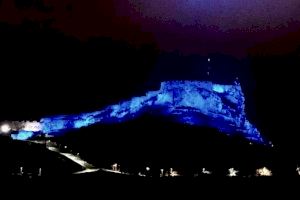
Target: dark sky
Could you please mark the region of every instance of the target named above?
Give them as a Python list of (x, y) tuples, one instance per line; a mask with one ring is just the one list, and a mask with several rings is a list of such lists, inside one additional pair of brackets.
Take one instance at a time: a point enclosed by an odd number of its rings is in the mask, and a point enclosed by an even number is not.
[[(32, 19), (41, 21), (51, 19), (51, 25), (63, 31), (68, 34), (83, 38), (91, 36), (108, 36), (117, 39), (124, 39), (132, 43), (137, 44), (154, 41), (161, 50), (178, 50), (185, 53), (198, 53), (205, 54), (219, 52), (243, 57), (249, 49), (261, 43), (270, 42), (277, 38), (285, 37), (287, 34), (294, 33), (299, 36), (300, 24), (300, 2), (296, 0), (262, 0), (258, 1), (236, 0), (154, 0), (150, 1), (134, 0), (113, 0), (109, 1), (93, 0), (83, 2), (78, 0), (55, 0), (51, 1), (43, 0), (15, 0), (15, 2), (8, 0), (2, 0), (2, 5), (0, 9), (0, 20), (18, 24), (25, 19)], [(281, 51), (295, 48), (295, 42), (288, 41), (283, 44), (287, 47)]]

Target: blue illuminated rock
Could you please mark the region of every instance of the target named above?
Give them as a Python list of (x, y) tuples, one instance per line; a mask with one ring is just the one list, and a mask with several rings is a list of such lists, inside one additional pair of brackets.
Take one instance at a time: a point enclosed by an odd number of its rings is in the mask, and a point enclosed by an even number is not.
[(12, 139), (17, 140), (25, 140), (32, 137), (34, 134), (33, 132), (29, 131), (20, 131), (16, 134), (13, 134), (11, 135)]
[(125, 101), (115, 105), (109, 106), (99, 111), (88, 113), (84, 113), (76, 115), (64, 115), (45, 118), (41, 119), (42, 129), (41, 133), (54, 136), (62, 134), (63, 132), (84, 127), (98, 123), (118, 123), (138, 117), (140, 114), (154, 110), (167, 117), (170, 116), (179, 123), (189, 124), (195, 126), (203, 126), (215, 128), (224, 133), (229, 135), (240, 134), (249, 140), (259, 143), (265, 143), (256, 127), (247, 120), (245, 110), (245, 99), (240, 84), (236, 83), (233, 85), (225, 85), (215, 84), (211, 82), (191, 81), (169, 81), (161, 83), (161, 88), (157, 91), (151, 91), (140, 97), (135, 97), (128, 101)]

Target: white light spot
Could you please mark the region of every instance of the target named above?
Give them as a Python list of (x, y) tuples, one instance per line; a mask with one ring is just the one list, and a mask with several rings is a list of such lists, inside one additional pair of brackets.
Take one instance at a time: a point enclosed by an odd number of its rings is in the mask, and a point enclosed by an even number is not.
[(238, 172), (238, 171), (233, 168), (231, 168), (228, 170), (229, 172), (228, 176), (231, 177), (237, 176)]
[(35, 121), (31, 122), (26, 122), (25, 121), (23, 130), (26, 131), (31, 131), (36, 132), (41, 131), (42, 127), (40, 123)]
[(141, 173), (140, 171), (138, 174), (138, 176), (146, 177), (146, 175)]
[(256, 175), (259, 176), (272, 176), (272, 174), (271, 170), (267, 169), (269, 168), (264, 167), (256, 170)]
[(297, 167), (296, 170), (298, 174), (299, 176), (300, 174), (300, 167)]
[(161, 173), (160, 172), (160, 177), (163, 177), (164, 175), (164, 169), (160, 169)]
[(119, 172), (120, 170), (118, 163), (114, 163), (112, 166), (112, 170), (116, 172)]
[(172, 169), (174, 168), (170, 168), (170, 175), (171, 177), (180, 176), (178, 172), (174, 170)]
[(6, 133), (10, 132), (11, 131), (11, 127), (7, 124), (3, 124), (1, 127), (1, 132)]
[(210, 60), (212, 59), (208, 58), (208, 62), (212, 61)]
[(146, 167), (146, 171), (150, 171), (150, 167)]
[(204, 174), (208, 174), (209, 175), (213, 173), (209, 171), (204, 168), (202, 170), (203, 175)]

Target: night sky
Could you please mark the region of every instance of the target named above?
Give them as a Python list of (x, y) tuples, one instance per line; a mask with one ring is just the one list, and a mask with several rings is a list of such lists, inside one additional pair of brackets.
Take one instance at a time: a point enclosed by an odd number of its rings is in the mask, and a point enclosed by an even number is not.
[[(12, 23), (20, 23), (25, 19), (43, 21), (48, 21), (52, 26), (61, 30), (67, 34), (82, 38), (86, 38), (92, 36), (108, 36), (117, 39), (124, 39), (132, 43), (139, 44), (146, 42), (155, 42), (161, 50), (178, 50), (185, 53), (199, 53), (204, 54), (219, 52), (239, 56), (245, 56), (248, 48), (255, 47), (258, 43), (270, 42), (278, 37), (283, 37), (287, 34), (293, 32), (299, 32), (300, 26), (300, 6), (298, 0), (265, 0), (257, 1), (235, 0), (226, 1), (222, 0), (206, 1), (208, 0), (187, 0), (183, 1), (175, 0), (160, 0), (146, 1), (124, 0), (102, 1), (93, 0), (86, 2), (74, 0), (52, 1), (33, 0), (17, 1), (2, 0), (0, 19), (8, 21)], [(295, 48), (295, 42), (288, 41), (287, 46), (283, 51)]]
[[(291, 113), (298, 113), (299, 68), (300, 42), (300, 0), (153, 0), (149, 1), (135, 0), (113, 0), (109, 1), (95, 0), (84, 1), (78, 0), (0, 0), (0, 54), (1, 76), (0, 81), (1, 89), (0, 120), (37, 120), (45, 116), (59, 114), (69, 114), (95, 110), (131, 97), (144, 95), (146, 90), (158, 90), (160, 81), (173, 79), (208, 80), (221, 83), (231, 83), (239, 76), (246, 98), (246, 108), (250, 120), (257, 125), (260, 131), (275, 144), (277, 164), (282, 162), (288, 154), (296, 158), (299, 151), (300, 138), (297, 125), (298, 121), (297, 117), (292, 117)], [(190, 164), (198, 151), (205, 152), (209, 151), (214, 156), (221, 159), (216, 163), (222, 163), (228, 154), (244, 148), (244, 143), (237, 139), (232, 140), (222, 136), (216, 136), (214, 130), (203, 130), (209, 133), (197, 140), (199, 130), (182, 127), (163, 119), (145, 116), (128, 124), (115, 126), (93, 127), (82, 132), (89, 132), (98, 140), (87, 137), (79, 131), (60, 140), (74, 142), (76, 147), (92, 152), (100, 139), (102, 145), (99, 152), (107, 151), (114, 142), (121, 147), (110, 154), (102, 154), (102, 158), (112, 159), (111, 154), (125, 160), (129, 154), (133, 161), (140, 159), (136, 154), (136, 148), (143, 148), (149, 157), (163, 162), (165, 156), (152, 154), (153, 143), (159, 140), (158, 148), (166, 151), (165, 141), (172, 139), (173, 143), (168, 146)], [(266, 153), (259, 147), (255, 148), (255, 155), (236, 156), (241, 160), (245, 160), (247, 165), (258, 157), (270, 161), (274, 160), (274, 155), (264, 157)], [(188, 148), (188, 153), (181, 152), (183, 143), (189, 146), (192, 138), (193, 145), (201, 149)], [(119, 140), (115, 141), (115, 135), (98, 135), (99, 131), (106, 132), (117, 131)], [(193, 134), (175, 135), (167, 131), (178, 129), (182, 132), (190, 132)], [(121, 134), (126, 129), (135, 133), (127, 137)], [(163, 137), (156, 130), (161, 128), (167, 132)], [(147, 144), (131, 142), (138, 137)], [(215, 162), (209, 155), (203, 154), (203, 158)], [(294, 159), (289, 167), (293, 169), (296, 162)], [(212, 70), (210, 78), (206, 74), (208, 69)], [(96, 155), (85, 153), (95, 160)], [(148, 131), (156, 134), (139, 134)]]

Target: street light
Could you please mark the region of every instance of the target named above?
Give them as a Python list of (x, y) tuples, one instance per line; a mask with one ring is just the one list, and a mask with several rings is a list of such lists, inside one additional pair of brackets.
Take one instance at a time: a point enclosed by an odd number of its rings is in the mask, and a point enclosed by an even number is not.
[(264, 167), (256, 170), (256, 175), (259, 176), (272, 176), (272, 174), (271, 170), (267, 169), (269, 168)]
[(228, 176), (231, 177), (237, 176), (238, 172), (238, 171), (233, 168), (231, 168), (228, 170), (229, 172)]
[(9, 133), (11, 130), (11, 128), (9, 124), (3, 124), (0, 129), (1, 132), (4, 133)]

